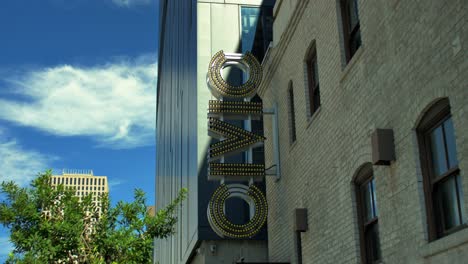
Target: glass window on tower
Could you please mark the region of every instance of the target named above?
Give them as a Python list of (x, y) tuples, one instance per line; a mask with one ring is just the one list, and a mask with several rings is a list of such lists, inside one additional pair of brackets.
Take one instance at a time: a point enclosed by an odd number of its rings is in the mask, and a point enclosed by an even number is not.
[(261, 63), (264, 56), (272, 39), (273, 12), (272, 7), (241, 7), (241, 20), (242, 32), (241, 49), (243, 53), (250, 51)]
[(241, 43), (243, 52), (247, 51), (251, 51), (254, 43), (256, 31), (260, 13), (260, 8), (256, 7), (242, 7), (241, 10), (242, 35), (242, 41)]
[[(241, 43), (241, 47), (242, 53), (251, 52), (257, 59), (260, 63), (262, 62), (269, 45), (272, 40), (272, 26), (273, 22), (272, 7), (241, 7), (241, 24), (242, 28)], [(253, 148), (252, 159), (252, 163), (264, 163), (264, 150), (263, 146)], [(251, 128), (253, 132), (258, 134), (263, 135), (263, 117), (259, 120), (251, 120)], [(256, 102), (261, 102), (261, 99), (257, 94), (250, 100)], [(248, 76), (244, 72), (243, 81), (247, 81)]]

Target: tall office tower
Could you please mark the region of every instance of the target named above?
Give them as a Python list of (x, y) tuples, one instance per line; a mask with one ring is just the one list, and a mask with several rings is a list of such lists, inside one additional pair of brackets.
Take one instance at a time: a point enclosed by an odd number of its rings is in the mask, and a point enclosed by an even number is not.
[(51, 178), (51, 182), (52, 186), (55, 186), (61, 184), (68, 188), (76, 188), (76, 196), (80, 198), (80, 200), (91, 193), (93, 201), (96, 205), (101, 213), (101, 203), (100, 198), (101, 194), (109, 192), (107, 176), (95, 176), (92, 170), (63, 170), (62, 175), (53, 175)]
[[(155, 262), (168, 264), (191, 263), (234, 263), (238, 261), (253, 262), (265, 262), (267, 258), (266, 227), (249, 239), (233, 239), (219, 236), (210, 226), (207, 215), (208, 204), (214, 192), (220, 185), (220, 181), (208, 181), (207, 176), (208, 167), (207, 156), (209, 146), (212, 141), (208, 135), (207, 118), (208, 101), (215, 98), (211, 95), (206, 82), (209, 63), (214, 54), (222, 50), (227, 53), (244, 53), (250, 51), (261, 63), (272, 38), (272, 19), (274, 1), (246, 0), (221, 1), (217, 0), (160, 0), (160, 35), (158, 71), (157, 106), (157, 136), (156, 202), (157, 208), (162, 208), (175, 198), (181, 188), (187, 187), (189, 191), (188, 196), (178, 213), (178, 221), (175, 234), (167, 239), (155, 240)], [(225, 212), (230, 221), (237, 224), (242, 224), (249, 220), (251, 216), (248, 205), (239, 199), (226, 199)], [(248, 158), (250, 163), (263, 163), (262, 146), (253, 150), (251, 156), (240, 154), (226, 158), (225, 161), (244, 163)], [(232, 84), (241, 84), (247, 79), (244, 72), (231, 67), (226, 67), (223, 77)], [(237, 120), (232, 122), (239, 127), (248, 127), (260, 135), (262, 132), (262, 121), (249, 123)], [(261, 190), (265, 185), (259, 184)], [(261, 98), (254, 97), (258, 102)]]

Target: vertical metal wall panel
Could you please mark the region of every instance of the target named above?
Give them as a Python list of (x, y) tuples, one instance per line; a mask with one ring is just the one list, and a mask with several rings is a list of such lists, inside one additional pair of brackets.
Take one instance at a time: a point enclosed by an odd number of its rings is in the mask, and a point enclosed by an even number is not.
[(187, 187), (189, 191), (188, 197), (179, 213), (179, 221), (176, 227), (176, 234), (170, 238), (156, 241), (155, 254), (155, 262), (164, 263), (181, 263), (196, 241), (197, 223), (197, 170), (196, 161), (197, 157), (196, 132), (196, 117), (197, 113), (196, 104), (196, 59), (196, 12), (194, 0), (160, 1), (161, 28), (160, 43), (158, 87), (157, 125), (156, 132), (157, 145), (156, 180), (157, 185), (156, 202), (158, 208), (162, 208), (174, 199), (182, 187)]

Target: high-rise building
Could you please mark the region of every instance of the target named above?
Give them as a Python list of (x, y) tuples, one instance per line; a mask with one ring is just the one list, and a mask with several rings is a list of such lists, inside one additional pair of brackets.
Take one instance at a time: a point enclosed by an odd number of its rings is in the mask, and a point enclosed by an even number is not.
[(76, 191), (76, 196), (80, 198), (80, 200), (88, 195), (92, 195), (93, 204), (94, 202), (101, 213), (101, 202), (100, 198), (102, 194), (109, 192), (107, 176), (95, 176), (92, 170), (63, 170), (62, 175), (52, 175), (51, 180), (51, 185), (54, 186), (61, 184), (66, 188), (75, 189)]
[(149, 216), (154, 216), (152, 217), (156, 216), (156, 207), (154, 206), (147, 206), (147, 212)]
[[(160, 0), (160, 35), (158, 71), (157, 108), (157, 145), (156, 200), (157, 208), (162, 208), (175, 198), (182, 187), (188, 188), (188, 196), (179, 212), (175, 235), (169, 238), (155, 241), (155, 262), (167, 264), (192, 263), (234, 263), (238, 261), (253, 262), (263, 262), (267, 260), (266, 227), (250, 239), (237, 239), (223, 238), (213, 231), (207, 216), (208, 203), (214, 192), (220, 185), (220, 181), (207, 181), (208, 164), (207, 155), (211, 141), (207, 128), (207, 112), (209, 99), (214, 99), (207, 85), (206, 79), (209, 63), (213, 55), (219, 51), (243, 53), (250, 51), (261, 62), (272, 38), (273, 7), (274, 1), (249, 0), (231, 0), (227, 1), (211, 0)], [(248, 205), (239, 199), (227, 199), (225, 212), (232, 222), (242, 224), (249, 220), (251, 216)], [(247, 76), (235, 69), (224, 69), (225, 77), (232, 84), (241, 84)], [(234, 121), (237, 127), (250, 127), (261, 135), (262, 129), (261, 121), (255, 122)], [(263, 152), (260, 147), (252, 150), (251, 162), (260, 164), (263, 160)], [(239, 154), (225, 159), (234, 162), (242, 163), (247, 159), (245, 155)], [(264, 190), (264, 184), (258, 183), (259, 188)]]

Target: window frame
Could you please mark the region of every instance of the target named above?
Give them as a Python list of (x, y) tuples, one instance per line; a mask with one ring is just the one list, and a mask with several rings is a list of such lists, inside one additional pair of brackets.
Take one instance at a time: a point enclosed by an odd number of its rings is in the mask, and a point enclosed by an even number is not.
[[(308, 106), (308, 118), (312, 117), (319, 109), (321, 105), (320, 88), (320, 82), (318, 74), (318, 66), (317, 53), (315, 45), (309, 50), (306, 60), (307, 85), (308, 101), (309, 105)], [(316, 106), (316, 100), (319, 101)]]
[[(361, 261), (362, 264), (378, 263), (383, 260), (381, 255), (379, 259), (373, 261), (369, 260), (370, 255), (373, 249), (370, 247), (369, 242), (367, 238), (367, 233), (372, 225), (379, 227), (379, 218), (377, 213), (372, 219), (366, 220), (365, 217), (365, 211), (368, 204), (365, 204), (364, 193), (365, 195), (364, 189), (373, 179), (375, 185), (375, 177), (373, 172), (372, 165), (369, 164), (364, 168), (361, 169), (354, 183), (355, 187), (355, 193), (357, 208), (358, 220), (360, 245)], [(378, 249), (381, 253), (380, 237), (379, 230), (378, 233)], [(374, 197), (375, 190), (373, 190), (372, 197)], [(377, 202), (373, 199), (372, 204), (374, 204)], [(373, 211), (376, 208), (372, 208)], [(376, 210), (378, 211), (378, 207)]]
[[(430, 242), (449, 235), (462, 229), (468, 226), (463, 221), (463, 211), (462, 204), (464, 197), (460, 197), (460, 193), (458, 189), (463, 187), (458, 185), (456, 178), (460, 173), (459, 165), (452, 168), (447, 168), (447, 171), (442, 174), (435, 177), (432, 167), (433, 167), (432, 157), (433, 153), (431, 148), (430, 135), (435, 129), (443, 125), (443, 123), (452, 117), (448, 99), (444, 98), (431, 107), (425, 114), (416, 130), (418, 139), (421, 168), (425, 198), (426, 214), (428, 233), (428, 240)], [(445, 229), (443, 210), (437, 209), (439, 200), (435, 199), (437, 186), (451, 179), (455, 179), (455, 190), (457, 201), (457, 209), (459, 216), (460, 224), (449, 229)], [(445, 150), (445, 160), (448, 156), (446, 144), (447, 144), (445, 131), (442, 127)]]
[(351, 49), (351, 45), (352, 35), (355, 35), (362, 30), (360, 28), (360, 24), (359, 11), (358, 14), (358, 21), (355, 27), (351, 30), (351, 19), (350, 15), (351, 9), (350, 11), (348, 7), (350, 6), (349, 2), (355, 0), (340, 0), (340, 7), (342, 24), (342, 28), (344, 40), (344, 48), (345, 54), (346, 64), (348, 64), (362, 45), (362, 36), (358, 37), (361, 39), (361, 43), (354, 52)]
[(287, 96), (288, 104), (287, 103), (288, 109), (289, 133), (290, 145), (291, 145), (297, 141), (296, 118), (295, 120), (295, 108), (294, 95), (293, 82), (289, 80), (287, 92)]

